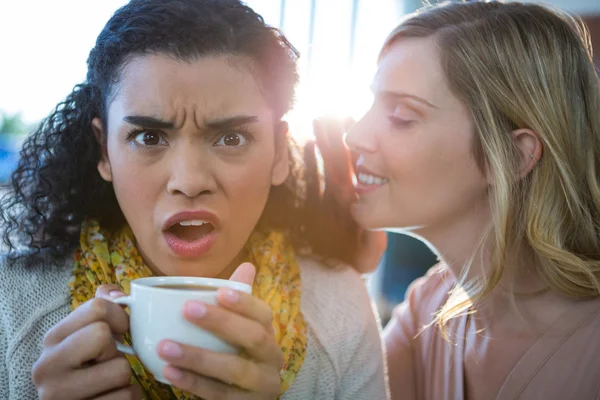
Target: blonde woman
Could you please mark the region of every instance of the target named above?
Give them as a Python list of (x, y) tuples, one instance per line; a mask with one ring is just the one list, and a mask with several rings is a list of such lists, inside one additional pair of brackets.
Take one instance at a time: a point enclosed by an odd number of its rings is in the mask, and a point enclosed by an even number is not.
[[(441, 263), (412, 285), (385, 332), (392, 396), (396, 399), (597, 399), (600, 393), (600, 89), (586, 28), (573, 18), (537, 5), (472, 2), (436, 6), (408, 18), (389, 36), (383, 48), (372, 87), (375, 97), (372, 108), (349, 132), (345, 141), (357, 155), (357, 200), (352, 209), (358, 222), (367, 228), (402, 227), (429, 243), (438, 252)], [(328, 163), (337, 162), (332, 136), (321, 142)]]

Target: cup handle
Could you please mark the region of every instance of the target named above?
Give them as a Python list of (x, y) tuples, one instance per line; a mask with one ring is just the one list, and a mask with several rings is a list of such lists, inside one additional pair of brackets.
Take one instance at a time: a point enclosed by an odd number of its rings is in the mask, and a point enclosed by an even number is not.
[[(117, 350), (122, 353), (130, 355), (135, 356), (135, 352), (134, 352), (133, 348), (118, 341), (116, 343)], [(131, 296), (124, 296), (126, 297), (122, 297), (111, 300), (112, 302), (120, 305), (124, 305), (128, 307), (129, 307), (133, 304), (133, 300)]]

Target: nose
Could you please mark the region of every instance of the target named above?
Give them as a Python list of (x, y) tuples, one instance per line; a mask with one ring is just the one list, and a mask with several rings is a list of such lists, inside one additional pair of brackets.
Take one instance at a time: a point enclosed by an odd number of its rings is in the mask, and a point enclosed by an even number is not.
[(369, 113), (368, 113), (351, 127), (346, 135), (345, 140), (346, 144), (353, 153), (364, 154), (377, 152), (377, 145), (376, 138), (369, 122)]
[(215, 193), (217, 185), (213, 171), (213, 166), (209, 154), (205, 154), (199, 146), (189, 143), (182, 143), (170, 154), (170, 177), (167, 186), (168, 194), (177, 195), (183, 195), (190, 198), (194, 198), (201, 195)]

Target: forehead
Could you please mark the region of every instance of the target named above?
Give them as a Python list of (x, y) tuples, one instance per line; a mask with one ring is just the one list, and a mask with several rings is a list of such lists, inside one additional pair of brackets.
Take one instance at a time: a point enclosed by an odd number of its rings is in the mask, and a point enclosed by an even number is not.
[(117, 107), (131, 113), (153, 114), (166, 118), (179, 119), (182, 113), (191, 112), (201, 114), (202, 118), (219, 117), (224, 114), (257, 113), (270, 113), (269, 107), (253, 71), (252, 60), (236, 56), (213, 56), (201, 57), (188, 61), (181, 61), (165, 55), (146, 55), (132, 58), (124, 67), (109, 108), (109, 113)]
[(387, 91), (408, 94), (421, 97), (432, 103), (440, 106), (446, 101), (450, 100), (453, 96), (448, 87), (442, 67), (436, 43), (430, 38), (403, 38), (395, 41), (387, 50), (380, 62), (373, 83), (374, 92)]

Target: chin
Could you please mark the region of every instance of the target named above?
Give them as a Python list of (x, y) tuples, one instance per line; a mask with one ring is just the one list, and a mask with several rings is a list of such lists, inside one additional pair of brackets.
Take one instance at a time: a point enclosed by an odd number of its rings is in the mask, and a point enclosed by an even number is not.
[(380, 216), (370, 212), (364, 208), (360, 207), (355, 207), (352, 212), (353, 216), (355, 220), (362, 228), (371, 230), (372, 229), (377, 229), (384, 228), (386, 225)]

